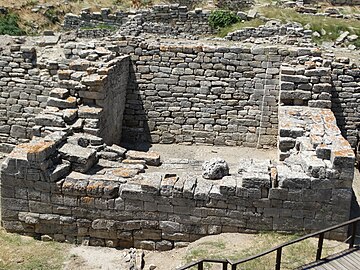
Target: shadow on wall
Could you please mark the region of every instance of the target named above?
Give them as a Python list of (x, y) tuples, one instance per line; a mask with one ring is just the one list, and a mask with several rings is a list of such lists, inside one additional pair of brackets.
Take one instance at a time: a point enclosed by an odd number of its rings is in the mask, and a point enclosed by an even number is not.
[[(346, 125), (346, 121), (344, 113), (345, 108), (342, 104), (342, 101), (340, 100), (339, 93), (333, 86), (332, 89), (332, 95), (331, 99), (332, 103), (332, 107), (331, 109), (335, 115), (337, 124), (341, 132), (343, 137), (348, 140), (345, 126)], [(351, 146), (354, 147), (354, 146), (350, 141)]]
[(147, 114), (145, 110), (146, 103), (144, 105), (143, 99), (140, 94), (139, 85), (136, 76), (133, 64), (130, 62), (128, 85), (127, 89), (125, 111), (124, 113), (122, 134), (121, 145), (126, 148), (135, 150), (146, 151), (151, 147), (151, 138), (150, 131)]
[[(352, 219), (356, 218), (360, 216), (360, 207), (358, 202), (360, 198), (357, 198), (353, 190), (352, 194), (351, 207), (350, 215), (350, 219)], [(359, 235), (360, 229), (360, 223), (358, 223), (357, 226), (357, 235), (355, 243), (358, 244), (360, 244), (360, 239)], [(349, 225), (349, 232), (348, 232), (350, 235), (350, 231), (351, 227)]]

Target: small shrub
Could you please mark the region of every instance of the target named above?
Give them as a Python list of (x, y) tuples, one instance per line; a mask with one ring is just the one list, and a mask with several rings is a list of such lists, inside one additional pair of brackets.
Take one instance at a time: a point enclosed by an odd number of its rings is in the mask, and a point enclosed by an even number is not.
[(11, 13), (4, 15), (0, 15), (0, 35), (24, 35), (25, 33), (20, 27), (18, 23), (19, 19), (18, 15), (17, 15), (13, 13)]
[(225, 10), (216, 10), (212, 12), (209, 17), (209, 25), (213, 28), (221, 28), (229, 26), (236, 23), (240, 21), (240, 18), (233, 12)]
[(47, 9), (44, 13), (44, 16), (53, 24), (55, 24), (60, 22), (59, 13), (58, 11), (53, 8), (51, 8)]

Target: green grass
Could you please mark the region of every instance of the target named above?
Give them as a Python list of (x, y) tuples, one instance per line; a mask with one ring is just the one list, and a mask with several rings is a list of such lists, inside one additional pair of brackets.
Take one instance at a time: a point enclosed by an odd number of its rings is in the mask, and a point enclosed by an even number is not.
[[(189, 249), (185, 257), (185, 262), (188, 263), (196, 260), (205, 258), (222, 259), (228, 259), (235, 261), (257, 254), (281, 244), (299, 237), (299, 235), (285, 235), (273, 232), (269, 232), (265, 233), (260, 233), (254, 237), (251, 247), (240, 250), (236, 249), (230, 255), (229, 252), (231, 243), (226, 243), (221, 241), (217, 242), (212, 241), (201, 243), (197, 247)], [(311, 262), (315, 260), (315, 258), (317, 247), (317, 239), (309, 239), (284, 248), (282, 255), (282, 269), (292, 269)], [(240, 265), (238, 266), (242, 269), (247, 270), (261, 270), (274, 269), (275, 263), (276, 251), (267, 255)], [(331, 242), (331, 244), (324, 243), (323, 256), (327, 256), (343, 249), (341, 243)], [(212, 266), (211, 264), (205, 264), (205, 269), (210, 270)]]
[(17, 35), (22, 35), (26, 33), (20, 28), (20, 27), (18, 23), (19, 21), (19, 16), (13, 13), (11, 13), (4, 15), (0, 15), (0, 35), (12, 35), (16, 36)]
[[(298, 13), (292, 9), (288, 8), (264, 7), (259, 8), (259, 12), (268, 18), (275, 19), (279, 20), (284, 23), (291, 22), (297, 22), (301, 24), (305, 27), (313, 31), (320, 33), (325, 30), (326, 34), (314, 39), (314, 41), (320, 44), (325, 41), (335, 41), (339, 37), (342, 32), (347, 31), (351, 34), (355, 34), (360, 36), (360, 20), (345, 19), (341, 19), (322, 16), (315, 16)], [(218, 36), (223, 37), (230, 32), (232, 32), (245, 27), (256, 27), (265, 23), (260, 20), (256, 19), (254, 20), (237, 23), (225, 28), (223, 28), (219, 31)], [(360, 46), (360, 41), (351, 42), (355, 45)]]
[(28, 237), (25, 237), (15, 234), (6, 233), (3, 229), (0, 229), (0, 245), (1, 249), (0, 256), (0, 270), (33, 270), (50, 269), (54, 270), (61, 269), (66, 257), (66, 253), (68, 249), (68, 245), (55, 242), (41, 242)]
[(306, 26), (313, 31), (316, 31), (320, 33), (322, 29), (326, 31), (326, 34), (320, 37), (314, 40), (320, 43), (324, 41), (335, 41), (337, 37), (339, 37), (342, 31), (348, 31), (352, 34), (356, 34), (360, 36), (360, 20), (354, 20), (342, 19), (320, 16), (315, 16), (302, 14), (298, 13), (291, 9), (282, 9), (271, 7), (263, 8), (260, 9), (260, 11), (265, 17), (277, 19), (284, 23), (293, 21), (301, 23), (304, 26)]

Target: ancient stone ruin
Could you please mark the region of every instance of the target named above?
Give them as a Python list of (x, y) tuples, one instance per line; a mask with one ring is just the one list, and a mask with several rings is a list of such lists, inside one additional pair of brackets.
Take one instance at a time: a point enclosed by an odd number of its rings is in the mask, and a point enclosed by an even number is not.
[[(354, 153), (360, 121), (359, 68), (347, 58), (320, 50), (308, 40), (308, 32), (293, 25), (282, 26), (276, 23), (256, 29), (244, 30), (247, 34), (233, 32), (223, 40), (186, 40), (177, 38), (207, 32), (206, 12), (201, 10), (190, 11), (180, 6), (159, 6), (145, 14), (127, 17), (123, 14), (111, 15), (107, 9), (95, 14), (85, 9), (80, 16), (68, 15), (63, 26), (73, 30), (86, 23), (108, 22), (119, 27), (119, 33), (109, 35), (99, 30), (78, 30), (49, 36), (14, 39), (1, 51), (0, 60), (0, 149), (9, 153), (1, 168), (1, 214), (3, 227), (8, 231), (41, 237), (45, 235), (57, 241), (114, 247), (130, 247), (165, 250), (184, 245), (203, 236), (225, 232), (252, 232), (263, 231), (312, 232), (349, 219), (355, 157)], [(200, 144), (265, 148), (278, 147), (278, 160), (239, 159), (237, 173), (228, 175), (224, 168), (222, 177), (203, 178), (201, 161), (179, 159), (165, 160), (156, 152), (131, 150), (131, 146), (157, 143), (170, 144), (180, 143), (192, 145)], [(162, 39), (151, 34), (164, 33), (174, 24), (172, 39)], [(292, 44), (270, 41), (275, 34), (290, 37)], [(344, 240), (347, 232), (340, 228), (327, 237)]]

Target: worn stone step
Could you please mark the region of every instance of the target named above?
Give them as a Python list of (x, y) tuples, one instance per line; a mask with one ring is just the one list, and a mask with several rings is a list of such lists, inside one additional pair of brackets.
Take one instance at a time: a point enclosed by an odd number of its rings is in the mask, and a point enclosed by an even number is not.
[(48, 99), (47, 105), (50, 106), (56, 107), (61, 109), (76, 108), (77, 104), (76, 98), (71, 96), (65, 99), (62, 99), (51, 97)]

